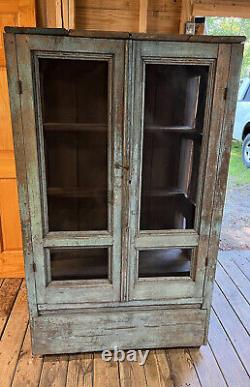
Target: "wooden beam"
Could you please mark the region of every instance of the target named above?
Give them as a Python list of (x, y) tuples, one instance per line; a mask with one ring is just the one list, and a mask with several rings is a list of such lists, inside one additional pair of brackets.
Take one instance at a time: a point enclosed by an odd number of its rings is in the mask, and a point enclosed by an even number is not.
[(63, 22), (62, 24), (63, 28), (70, 29), (74, 29), (75, 27), (75, 0), (62, 0), (62, 10)]
[(49, 27), (54, 28), (52, 27), (71, 29), (75, 29), (75, 0), (53, 0), (55, 1), (47, 0), (43, 1), (39, 0), (37, 6), (37, 25), (40, 27)]
[(191, 0), (182, 0), (181, 10), (179, 28), (179, 32), (180, 34), (184, 34), (185, 32), (185, 25), (187, 21), (191, 21), (193, 14), (193, 1)]
[(148, 4), (148, 0), (140, 0), (139, 7), (139, 32), (146, 32), (147, 30), (147, 18)]
[(250, 18), (250, 6), (249, 1), (235, 0), (234, 1), (228, 0), (223, 1), (219, 0), (211, 2), (207, 0), (193, 0), (192, 16), (204, 16), (217, 17), (215, 16), (224, 17), (233, 17)]

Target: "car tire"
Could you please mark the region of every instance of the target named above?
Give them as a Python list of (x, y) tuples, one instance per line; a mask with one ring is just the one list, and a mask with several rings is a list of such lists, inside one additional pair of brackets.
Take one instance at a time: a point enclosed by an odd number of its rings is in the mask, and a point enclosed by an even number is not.
[(242, 157), (244, 165), (248, 168), (250, 168), (250, 134), (248, 134), (245, 138), (242, 147)]

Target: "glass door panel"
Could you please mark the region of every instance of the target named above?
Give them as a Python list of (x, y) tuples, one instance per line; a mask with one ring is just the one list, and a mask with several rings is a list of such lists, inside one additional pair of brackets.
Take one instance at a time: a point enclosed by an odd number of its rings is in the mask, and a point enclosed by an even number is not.
[(50, 249), (51, 279), (52, 281), (75, 280), (107, 279), (108, 279), (109, 275), (108, 270), (109, 265), (108, 258), (108, 249), (104, 248), (95, 248), (73, 249), (68, 248), (68, 249)]
[(176, 276), (190, 276), (191, 272), (191, 265), (192, 249), (170, 248), (166, 249), (146, 250), (139, 251), (139, 268), (138, 272), (139, 278), (163, 277)]
[(133, 106), (131, 130), (133, 137), (131, 141), (131, 161), (132, 167), (130, 177), (130, 212), (129, 247), (130, 283), (128, 299), (134, 300), (158, 298), (166, 300), (177, 298), (201, 297), (204, 277), (204, 257), (200, 256), (199, 221), (201, 213), (201, 204), (205, 159), (202, 155), (207, 151), (208, 128), (211, 99), (207, 96), (212, 93), (212, 77), (215, 60), (202, 57), (203, 53), (196, 53), (194, 58), (188, 56), (194, 47), (193, 44), (179, 44), (179, 48), (176, 52), (170, 43), (164, 42), (154, 45), (150, 42), (134, 42), (134, 74)]
[(49, 231), (74, 231), (107, 230), (108, 226), (108, 61), (57, 59), (48, 59), (43, 58), (39, 60), (44, 142), (47, 186), (48, 224)]
[(205, 103), (205, 93), (208, 75), (208, 66), (146, 64), (145, 75), (144, 137), (143, 146), (143, 155), (140, 230), (184, 229), (194, 229), (194, 224), (196, 205), (196, 195), (200, 156)]
[(24, 119), (24, 139), (31, 164), (27, 169), (28, 186), (33, 188), (29, 193), (29, 202), (32, 209), (31, 226), (34, 242), (33, 249), (36, 268), (37, 300), (42, 305), (71, 303), (96, 303), (119, 301), (121, 296), (121, 222), (123, 163), (122, 151), (123, 123), (124, 71), (124, 58), (125, 42), (121, 40), (96, 39), (94, 46), (91, 38), (77, 39), (69, 37), (32, 35), (29, 39), (18, 43), (18, 59), (26, 69), (23, 84), (23, 111), (28, 112)]

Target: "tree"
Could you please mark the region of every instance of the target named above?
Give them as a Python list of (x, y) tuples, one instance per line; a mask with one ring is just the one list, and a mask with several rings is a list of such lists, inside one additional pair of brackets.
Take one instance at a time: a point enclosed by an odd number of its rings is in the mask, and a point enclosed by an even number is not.
[(222, 36), (233, 35), (244, 35), (247, 39), (244, 46), (243, 63), (242, 61), (241, 77), (245, 77), (250, 75), (250, 19), (239, 18), (225, 17), (206, 17), (206, 33), (209, 35), (218, 35)]

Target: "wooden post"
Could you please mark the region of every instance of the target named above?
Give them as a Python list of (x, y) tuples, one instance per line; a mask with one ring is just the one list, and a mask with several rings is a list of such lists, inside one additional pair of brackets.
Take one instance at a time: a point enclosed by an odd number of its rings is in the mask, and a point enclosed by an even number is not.
[(179, 30), (179, 34), (184, 34), (185, 32), (185, 25), (187, 21), (191, 21), (192, 17), (193, 5), (193, 0), (182, 0), (181, 12), (180, 19)]
[(147, 16), (148, 4), (148, 0), (140, 0), (139, 7), (139, 32), (146, 32), (147, 30)]
[(50, 0), (46, 0), (43, 2), (39, 1), (37, 9), (37, 25), (41, 27), (52, 27), (71, 29), (75, 28), (75, 0), (56, 0), (52, 1)]
[(62, 23), (64, 28), (69, 29), (74, 29), (75, 27), (75, 0), (62, 0)]

